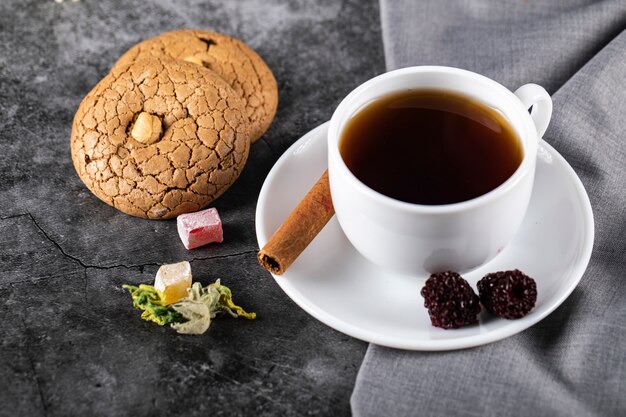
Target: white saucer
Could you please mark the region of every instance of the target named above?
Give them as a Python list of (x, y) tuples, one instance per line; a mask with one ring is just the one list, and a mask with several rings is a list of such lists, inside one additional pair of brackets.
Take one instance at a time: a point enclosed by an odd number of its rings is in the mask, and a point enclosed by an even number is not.
[[(594, 236), (593, 214), (587, 194), (575, 172), (557, 151), (542, 140), (539, 149), (534, 191), (526, 217), (515, 239), (489, 264), (464, 276), (475, 289), (477, 281), (487, 273), (518, 268), (537, 280), (538, 296), (536, 307), (524, 318), (517, 320), (494, 318), (483, 312), (479, 318), (479, 324), (455, 330), (445, 330), (432, 327), (420, 293), (423, 281), (382, 270), (362, 257), (347, 240), (334, 217), (284, 275), (273, 277), (289, 297), (308, 313), (332, 328), (359, 339), (384, 346), (415, 350), (452, 350), (486, 344), (515, 334), (538, 322), (554, 310), (569, 296), (580, 280), (590, 259)], [(256, 214), (256, 229), (258, 244), (262, 246), (321, 175), (327, 167), (327, 122), (311, 131), (291, 146), (277, 162), (267, 177), (260, 193)]]

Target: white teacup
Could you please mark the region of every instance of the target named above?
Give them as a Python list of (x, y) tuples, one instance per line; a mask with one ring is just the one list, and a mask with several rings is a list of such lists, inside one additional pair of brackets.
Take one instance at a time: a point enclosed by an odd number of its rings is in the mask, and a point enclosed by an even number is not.
[[(349, 240), (360, 253), (372, 262), (395, 272), (426, 278), (430, 273), (447, 270), (463, 273), (481, 266), (495, 257), (511, 240), (521, 225), (527, 209), (533, 186), (538, 142), (547, 128), (552, 112), (552, 100), (543, 88), (535, 84), (526, 84), (513, 93), (497, 82), (476, 73), (455, 68), (438, 66), (420, 66), (400, 69), (377, 76), (356, 88), (338, 106), (331, 119), (328, 136), (328, 163), (331, 192), (338, 221)], [(511, 177), (498, 187), (483, 195), (463, 202), (441, 205), (419, 205), (396, 200), (371, 189), (354, 176), (340, 156), (339, 143), (348, 120), (365, 105), (378, 98), (394, 92), (422, 88), (456, 91), (499, 110), (505, 117), (520, 139), (524, 155), (521, 164)]]

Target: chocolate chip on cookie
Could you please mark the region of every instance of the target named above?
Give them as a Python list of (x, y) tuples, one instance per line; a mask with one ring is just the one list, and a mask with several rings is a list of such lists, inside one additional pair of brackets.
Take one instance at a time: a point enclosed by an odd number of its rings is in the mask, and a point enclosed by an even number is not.
[(214, 71), (229, 83), (238, 94), (242, 96), (245, 102), (245, 111), (250, 123), (252, 143), (260, 138), (268, 128), (276, 112), (278, 97), (276, 81), (272, 73), (265, 63), (257, 53), (238, 39), (221, 34), (202, 30), (188, 30), (168, 32), (141, 42), (129, 49), (118, 61), (115, 66), (127, 64), (141, 58), (166, 55), (206, 67)]
[(80, 178), (97, 197), (127, 214), (152, 219), (165, 219), (203, 208), (222, 194), (240, 175), (249, 153), (250, 135), (243, 101), (227, 82), (213, 72), (184, 61), (162, 56), (133, 61), (129, 64), (116, 66), (84, 99), (75, 115), (71, 137), (71, 152), (73, 163)]

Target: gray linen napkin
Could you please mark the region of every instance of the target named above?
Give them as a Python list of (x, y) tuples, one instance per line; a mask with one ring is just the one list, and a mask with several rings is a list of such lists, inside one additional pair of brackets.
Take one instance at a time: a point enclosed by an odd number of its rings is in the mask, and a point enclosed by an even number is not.
[(454, 416), (459, 415), (482, 416), (589, 416), (593, 415), (626, 416), (626, 1), (552, 0), (446, 1), (381, 0), (381, 13), (387, 68), (392, 69), (413, 65), (437, 64), (461, 67), (484, 74), (513, 89), (527, 82), (542, 84), (554, 97), (554, 115), (544, 139), (551, 144), (568, 160), (582, 180), (590, 196), (596, 223), (596, 238), (591, 262), (578, 287), (560, 308), (537, 325), (515, 336), (486, 346), (460, 351), (434, 353), (402, 351), (370, 345), (358, 375), (351, 401), (354, 416)]

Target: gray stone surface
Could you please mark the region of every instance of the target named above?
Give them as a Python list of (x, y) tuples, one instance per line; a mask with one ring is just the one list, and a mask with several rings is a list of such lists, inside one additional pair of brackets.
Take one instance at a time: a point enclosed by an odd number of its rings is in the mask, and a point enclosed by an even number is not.
[[(356, 85), (384, 70), (377, 1), (280, 1), (276, 0), (208, 1), (123, 1), (85, 0), (58, 4), (52, 0), (3, 0), (0, 4), (0, 416), (29, 415), (337, 415), (349, 414), (349, 397), (366, 345), (324, 326), (298, 308), (255, 262), (254, 210), (259, 190), (272, 164), (289, 145), (310, 129), (329, 118), (338, 101)], [(239, 182), (215, 203), (224, 221), (225, 243), (187, 252), (179, 241), (174, 221), (150, 221), (126, 216), (93, 197), (74, 172), (68, 151), (72, 116), (84, 94), (106, 73), (118, 56), (135, 42), (164, 31), (185, 27), (206, 28), (237, 36), (257, 50), (273, 70), (280, 86), (278, 115), (266, 136), (252, 147), (250, 159)], [(207, 334), (198, 337), (181, 336), (170, 330), (140, 320), (121, 284), (151, 282), (159, 264), (190, 259), (195, 277), (206, 284), (219, 277), (233, 289), (236, 301), (259, 314), (257, 321), (218, 319)]]

